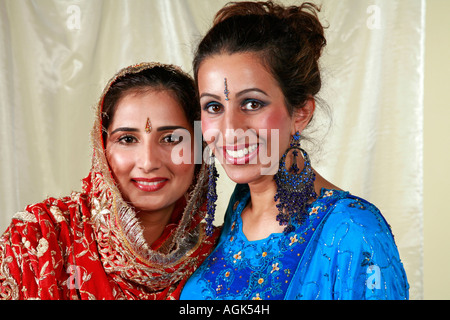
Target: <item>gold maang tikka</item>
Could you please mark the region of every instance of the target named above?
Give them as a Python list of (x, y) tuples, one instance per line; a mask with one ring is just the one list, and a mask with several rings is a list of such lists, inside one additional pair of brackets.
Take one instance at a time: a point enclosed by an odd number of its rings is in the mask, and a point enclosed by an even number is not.
[(149, 118), (147, 118), (145, 129), (145, 133), (150, 133), (152, 129), (151, 123)]

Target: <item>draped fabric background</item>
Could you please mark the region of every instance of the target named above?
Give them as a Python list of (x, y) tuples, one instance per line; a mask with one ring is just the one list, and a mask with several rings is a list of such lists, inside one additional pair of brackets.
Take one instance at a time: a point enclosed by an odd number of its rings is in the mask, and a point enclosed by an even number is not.
[[(93, 121), (93, 109), (107, 81), (119, 68), (142, 61), (157, 61), (176, 64), (191, 73), (191, 62), (195, 45), (210, 26), (214, 13), (228, 1), (221, 0), (34, 0), (0, 0), (0, 230), (5, 231), (13, 214), (28, 204), (42, 201), (47, 196), (62, 196), (81, 188), (81, 179), (86, 176), (90, 167), (90, 147), (89, 134)], [(314, 167), (325, 177), (340, 187), (365, 198), (378, 206), (392, 227), (409, 280), (412, 300), (423, 298), (423, 249), (422, 174), (424, 14), (426, 5), (423, 0), (384, 1), (378, 0), (322, 0), (321, 16), (327, 26), (328, 43), (322, 59), (324, 86), (320, 96), (331, 111), (331, 127), (325, 114), (318, 113), (310, 134), (316, 142), (308, 147)], [(234, 186), (220, 169), (218, 215), (223, 214), (230, 194)], [(280, 2), (287, 4), (299, 3), (285, 0)]]

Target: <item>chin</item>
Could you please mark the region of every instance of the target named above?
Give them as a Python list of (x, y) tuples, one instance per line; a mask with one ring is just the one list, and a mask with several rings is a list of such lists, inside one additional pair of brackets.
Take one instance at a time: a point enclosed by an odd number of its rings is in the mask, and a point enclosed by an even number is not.
[(258, 181), (262, 178), (267, 178), (267, 176), (273, 177), (276, 172), (270, 168), (263, 167), (259, 165), (225, 165), (224, 169), (228, 177), (234, 182), (238, 184), (247, 184)]
[(171, 202), (165, 199), (138, 199), (140, 200), (131, 203), (134, 207), (136, 211), (141, 212), (149, 212), (158, 211), (170, 206)]

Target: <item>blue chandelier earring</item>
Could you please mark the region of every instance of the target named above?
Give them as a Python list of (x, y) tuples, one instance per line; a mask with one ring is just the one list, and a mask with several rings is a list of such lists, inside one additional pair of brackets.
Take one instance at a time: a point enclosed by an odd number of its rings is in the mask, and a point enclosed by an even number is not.
[(216, 184), (217, 179), (219, 175), (215, 166), (215, 157), (213, 152), (209, 157), (208, 164), (209, 177), (208, 181), (207, 200), (207, 215), (205, 219), (207, 223), (206, 230), (206, 235), (210, 237), (213, 233), (214, 229), (213, 223), (215, 215), (216, 204), (214, 203), (217, 201)]
[[(294, 230), (292, 223), (301, 224), (305, 219), (307, 215), (306, 206), (310, 198), (317, 198), (314, 188), (315, 175), (312, 169), (308, 154), (300, 146), (300, 133), (297, 131), (291, 140), (290, 146), (282, 156), (279, 163), (279, 169), (274, 177), (277, 187), (277, 192), (274, 198), (275, 202), (279, 202), (276, 206), (279, 212), (276, 218), (280, 225), (285, 225), (284, 233), (288, 233)], [(302, 154), (304, 159), (304, 167), (301, 172), (297, 164), (297, 159), (299, 155), (299, 150)], [(286, 169), (286, 158), (291, 149), (293, 157), (291, 168)]]

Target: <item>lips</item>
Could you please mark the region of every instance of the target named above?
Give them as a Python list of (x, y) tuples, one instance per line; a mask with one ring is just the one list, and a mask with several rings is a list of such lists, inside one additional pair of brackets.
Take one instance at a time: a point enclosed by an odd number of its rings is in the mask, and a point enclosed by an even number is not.
[(258, 152), (259, 148), (259, 144), (253, 144), (249, 145), (241, 145), (223, 146), (223, 153), (227, 161), (232, 164), (245, 164), (249, 163), (253, 159), (254, 159)]
[(155, 178), (150, 178), (152, 179), (144, 178), (136, 178), (132, 179), (133, 184), (139, 189), (146, 192), (153, 192), (157, 191), (161, 189), (166, 185), (169, 180), (167, 178), (157, 177)]

